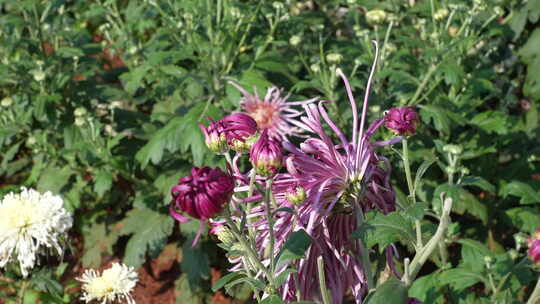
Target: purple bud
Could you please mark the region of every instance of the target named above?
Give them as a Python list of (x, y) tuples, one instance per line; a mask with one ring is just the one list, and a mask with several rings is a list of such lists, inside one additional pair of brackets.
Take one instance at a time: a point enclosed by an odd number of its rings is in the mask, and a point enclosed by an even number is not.
[(408, 304), (423, 304), (423, 302), (415, 298), (408, 298), (407, 303)]
[(532, 262), (540, 266), (540, 239), (533, 239), (529, 244), (528, 255)]
[(250, 151), (250, 160), (257, 173), (262, 176), (271, 177), (275, 175), (279, 170), (281, 168), (283, 155), (282, 154), (281, 143), (273, 139), (269, 138), (267, 131), (265, 130), (257, 141), (253, 146)]
[(217, 168), (212, 169), (208, 167), (200, 168), (194, 167), (191, 172), (191, 175), (180, 178), (178, 184), (171, 189), (173, 198), (170, 210), (173, 217), (182, 222), (188, 221), (177, 210), (186, 213), (194, 218), (201, 219), (209, 219), (221, 212), (224, 206), (231, 198), (234, 188), (234, 181), (233, 177)]
[(416, 125), (419, 120), (419, 117), (413, 107), (401, 107), (397, 108), (393, 108), (389, 110), (385, 117), (385, 126), (389, 129), (395, 133), (399, 135), (414, 135), (416, 131)]
[(224, 130), (227, 142), (232, 149), (239, 152), (247, 152), (250, 148), (258, 130), (256, 121), (252, 117), (247, 114), (243, 113), (235, 113), (224, 117), (221, 121), (223, 122)]
[(210, 118), (207, 119), (211, 122), (207, 128), (202, 124), (198, 124), (204, 134), (205, 138), (205, 142), (207, 146), (212, 152), (220, 154), (227, 153), (228, 149), (226, 137), (224, 130), (224, 125), (222, 121), (217, 121), (217, 122)]

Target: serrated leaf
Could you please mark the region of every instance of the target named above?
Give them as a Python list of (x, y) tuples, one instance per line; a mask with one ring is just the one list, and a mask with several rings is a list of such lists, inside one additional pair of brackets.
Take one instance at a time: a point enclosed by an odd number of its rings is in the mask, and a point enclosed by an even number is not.
[(106, 170), (99, 170), (95, 177), (94, 190), (100, 197), (107, 191), (111, 188), (113, 181), (113, 177), (111, 172)]
[(421, 111), (421, 117), (424, 122), (429, 123), (431, 119), (436, 129), (442, 133), (446, 134), (450, 134), (450, 119), (447, 114), (445, 109), (437, 106), (431, 105), (420, 105)]
[(284, 302), (278, 296), (274, 295), (270, 296), (261, 301), (260, 304), (284, 304)]
[(522, 182), (517, 181), (513, 181), (509, 183), (502, 186), (500, 190), (500, 195), (506, 197), (509, 195), (520, 197), (520, 204), (531, 204), (540, 202), (540, 193), (536, 192), (530, 185)]
[(210, 264), (208, 255), (205, 251), (198, 247), (192, 247), (192, 242), (189, 240), (183, 244), (182, 249), (182, 260), (180, 266), (182, 271), (188, 274), (189, 281), (190, 287), (194, 290), (200, 286), (202, 281), (210, 278)]
[(459, 267), (442, 272), (439, 276), (439, 284), (442, 286), (446, 285), (450, 285), (459, 291), (471, 286), (479, 282), (482, 282), (484, 277), (480, 273), (464, 268)]
[(406, 242), (415, 242), (415, 236), (412, 229), (412, 222), (398, 212), (392, 212), (385, 215), (378, 212), (368, 212), (366, 215), (366, 220), (362, 224), (352, 235), (353, 237), (362, 239), (368, 248), (378, 245), (380, 250), (382, 250), (388, 245), (400, 240)]
[(457, 242), (462, 244), (461, 252), (462, 258), (461, 264), (465, 267), (476, 272), (481, 272), (484, 268), (484, 257), (492, 255), (487, 247), (483, 244), (477, 241), (470, 239), (462, 239)]
[(84, 253), (82, 259), (83, 266), (88, 267), (99, 267), (101, 264), (101, 257), (103, 253), (112, 254), (112, 247), (116, 242), (118, 238), (118, 231), (108, 231), (106, 225), (103, 223), (97, 223), (89, 227), (83, 229), (84, 235)]
[(434, 197), (438, 198), (442, 192), (445, 192), (447, 196), (451, 197), (454, 201), (453, 209), (452, 211), (462, 215), (466, 212), (480, 219), (483, 223), (487, 223), (487, 210), (486, 206), (482, 203), (472, 194), (458, 185), (443, 184), (438, 186), (435, 190)]
[(72, 172), (68, 167), (60, 168), (52, 166), (45, 169), (41, 174), (38, 182), (37, 189), (38, 191), (43, 192), (50, 191), (54, 193), (60, 193), (60, 191), (67, 183), (69, 179), (72, 174)]
[(276, 268), (290, 260), (299, 259), (304, 258), (305, 254), (311, 243), (311, 238), (303, 229), (293, 232), (288, 238), (276, 258)]
[(373, 294), (366, 303), (369, 304), (407, 304), (408, 294), (406, 284), (398, 280), (391, 279), (378, 286)]
[(136, 268), (143, 264), (146, 259), (147, 252), (159, 253), (165, 244), (167, 238), (172, 232), (174, 223), (169, 215), (164, 215), (148, 209), (133, 209), (127, 213), (126, 217), (122, 222), (123, 227), (120, 232), (122, 235), (133, 234), (127, 243), (123, 260), (125, 264), (132, 266)]
[(514, 226), (518, 227), (519, 230), (528, 232), (533, 233), (540, 223), (540, 212), (537, 208), (525, 207), (516, 207), (518, 208), (513, 208), (505, 211), (506, 215), (510, 218)]
[(409, 290), (409, 296), (416, 298), (420, 300), (425, 303), (434, 303), (437, 298), (441, 296), (441, 293), (438, 291), (439, 287), (438, 273), (436, 272), (426, 275), (424, 275), (414, 280)]
[(247, 277), (245, 277), (233, 281), (226, 285), (227, 292), (230, 293), (229, 289), (236, 285), (243, 283), (245, 283), (249, 284), (252, 288), (252, 289), (259, 290), (261, 291), (265, 289), (265, 283), (259, 280)]
[(507, 118), (505, 114), (499, 111), (487, 111), (478, 114), (471, 119), (470, 123), (489, 133), (495, 133), (501, 135), (506, 134), (508, 131), (507, 122)]
[(297, 270), (292, 268), (287, 268), (287, 269), (280, 273), (275, 279), (275, 283), (277, 287), (281, 287), (290, 275), (294, 273), (297, 273)]

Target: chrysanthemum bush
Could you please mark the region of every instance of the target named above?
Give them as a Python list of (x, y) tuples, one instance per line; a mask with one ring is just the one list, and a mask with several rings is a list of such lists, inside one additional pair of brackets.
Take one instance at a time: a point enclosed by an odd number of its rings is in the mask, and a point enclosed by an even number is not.
[[(21, 185), (63, 200), (63, 209), (42, 209), (69, 215), (73, 222), (68, 230), (66, 216), (32, 230), (12, 229), (38, 220), (43, 213), (30, 213), (24, 204), (10, 211), (0, 236), (26, 235), (20, 242), (11, 237), (1, 244), (0, 302), (24, 298), (27, 303), (75, 303), (84, 295), (83, 283), (76, 279), (93, 268), (98, 279), (113, 260), (143, 273), (174, 252), (174, 286), (143, 275), (133, 289), (161, 288), (179, 303), (204, 303), (226, 295), (241, 303), (270, 299), (323, 301), (324, 294), (335, 302), (376, 301), (375, 295), (408, 287), (410, 303), (517, 303), (532, 301), (537, 276), (537, 243), (533, 233), (540, 224), (538, 120), (539, 9), (535, 1), (492, 0), (404, 1), (335, 0), (329, 1), (73, 1), (5, 0), (0, 5), (0, 197), (22, 194)], [(379, 42), (379, 57), (367, 107), (363, 100), (375, 52), (371, 40)], [(210, 281), (231, 272), (234, 285), (212, 291)], [(445, 230), (438, 231), (447, 198), (452, 200), (451, 219)], [(226, 219), (235, 224), (253, 250), (249, 255)], [(118, 301), (113, 285), (103, 284), (101, 291)], [(350, 103), (344, 75), (357, 102)], [(329, 293), (321, 291), (321, 281)]]

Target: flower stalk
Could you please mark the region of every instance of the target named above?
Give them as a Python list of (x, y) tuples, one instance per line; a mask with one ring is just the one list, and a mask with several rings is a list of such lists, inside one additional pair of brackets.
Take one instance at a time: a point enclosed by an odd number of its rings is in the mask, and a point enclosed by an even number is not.
[(444, 241), (444, 238), (446, 230), (451, 221), (450, 220), (450, 214), (452, 206), (453, 200), (449, 197), (444, 200), (442, 213), (439, 225), (433, 237), (427, 242), (425, 246), (418, 251), (410, 264), (408, 274), (403, 276), (402, 281), (408, 285), (412, 283), (420, 270), (430, 256), (441, 241)]
[(331, 298), (328, 290), (326, 286), (326, 281), (324, 267), (324, 261), (322, 256), (317, 257), (317, 266), (319, 277), (319, 283), (321, 291), (322, 298), (323, 300), (323, 304), (331, 304)]
[(538, 300), (540, 300), (540, 276), (534, 288), (534, 289), (527, 302), (527, 304), (533, 304), (537, 303)]
[[(403, 160), (406, 177), (409, 192), (409, 196), (412, 201), (413, 205), (416, 203), (416, 197), (410, 167), (408, 148), (408, 142), (405, 137), (402, 142), (403, 152)], [(416, 246), (419, 250), (423, 247), (422, 236), (421, 224), (420, 220), (416, 219), (415, 221), (416, 233), (417, 242)]]

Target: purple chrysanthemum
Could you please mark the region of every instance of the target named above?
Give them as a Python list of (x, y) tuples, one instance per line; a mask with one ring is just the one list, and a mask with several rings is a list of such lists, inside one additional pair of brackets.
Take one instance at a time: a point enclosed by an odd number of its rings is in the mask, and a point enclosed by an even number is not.
[(415, 298), (408, 298), (407, 300), (407, 304), (423, 304), (423, 302)]
[[(316, 260), (318, 256), (323, 256), (325, 262), (327, 285), (332, 294), (334, 304), (342, 303), (345, 294), (350, 290), (359, 304), (367, 290), (366, 278), (360, 258), (360, 243), (349, 236), (357, 227), (357, 214), (374, 209), (386, 213), (395, 210), (395, 194), (390, 184), (390, 161), (374, 153), (374, 147), (398, 142), (402, 138), (397, 138), (384, 142), (371, 142), (371, 135), (385, 122), (381, 118), (364, 130), (369, 89), (375, 66), (374, 62), (365, 95), (361, 118), (359, 119), (355, 101), (348, 81), (341, 71), (336, 71), (343, 79), (351, 105), (353, 114), (352, 140), (348, 140), (329, 117), (322, 103), (304, 105), (306, 115), (292, 123), (302, 130), (317, 135), (304, 141), (298, 148), (288, 142), (284, 142), (284, 148), (290, 153), (284, 161), (288, 173), (276, 175), (272, 191), (279, 207), (288, 207), (296, 210), (295, 214), (279, 212), (274, 219), (274, 234), (277, 238), (275, 249), (279, 248), (293, 231), (303, 228), (312, 238), (313, 242), (306, 254), (306, 258), (296, 262), (295, 268), (300, 276), (298, 285), (290, 275), (280, 291), (284, 300), (294, 300), (295, 292), (299, 288), (303, 300), (315, 300), (319, 298), (318, 278)], [(265, 205), (260, 205), (252, 209), (251, 217), (261, 219), (253, 224), (257, 232), (256, 246), (262, 256), (269, 243), (268, 223), (265, 217)], [(302, 189), (306, 194), (300, 202), (291, 201), (291, 189)], [(326, 122), (340, 140), (339, 144), (334, 143), (323, 127), (322, 120)]]
[(267, 130), (270, 137), (280, 140), (286, 140), (290, 136), (296, 136), (302, 131), (295, 124), (298, 117), (302, 115), (301, 112), (293, 108), (293, 106), (300, 105), (304, 105), (315, 102), (317, 98), (310, 99), (305, 101), (296, 101), (292, 102), (287, 100), (290, 95), (282, 96), (282, 90), (275, 87), (269, 87), (265, 96), (262, 100), (258, 95), (256, 89), (254, 89), (254, 95), (249, 93), (243, 88), (234, 82), (231, 82), (243, 95), (240, 101), (241, 108), (255, 120), (260, 130)]
[(396, 134), (401, 135), (414, 135), (416, 131), (416, 126), (419, 120), (418, 115), (413, 107), (400, 107), (396, 108), (393, 108), (389, 110), (385, 117), (385, 126), (389, 129)]
[(529, 244), (528, 255), (531, 261), (536, 264), (540, 266), (540, 227), (538, 227), (533, 235), (529, 240)]
[(171, 213), (175, 219), (181, 222), (186, 222), (186, 218), (180, 214), (177, 210), (186, 213), (193, 218), (206, 220), (213, 217), (222, 211), (224, 205), (231, 197), (234, 187), (234, 181), (232, 177), (219, 169), (206, 167), (200, 168), (194, 167), (191, 172), (191, 176), (186, 176), (179, 179), (179, 183), (171, 189), (173, 200), (171, 204)]

